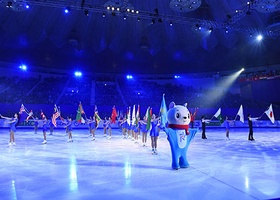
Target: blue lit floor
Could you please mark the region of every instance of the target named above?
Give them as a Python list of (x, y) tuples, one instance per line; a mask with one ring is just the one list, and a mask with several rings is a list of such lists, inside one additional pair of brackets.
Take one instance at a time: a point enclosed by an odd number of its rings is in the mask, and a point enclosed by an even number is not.
[(196, 135), (189, 148), (188, 157), (191, 166), (185, 169), (171, 170), (171, 163), (170, 148), (163, 131), (158, 142), (158, 155), (152, 155), (150, 146), (144, 147), (127, 139), (122, 139), (119, 130), (113, 130), (113, 136), (111, 140), (104, 138), (101, 130), (97, 131), (96, 141), (91, 141), (87, 130), (74, 130), (73, 143), (67, 143), (67, 137), (64, 130), (57, 130), (53, 136), (48, 136), (48, 144), (42, 145), (42, 132), (36, 135), (30, 130), (18, 130), (16, 134), (16, 147), (8, 147), (8, 129), (0, 129), (0, 199), (61, 199), (65, 200), (76, 199), (134, 199), (158, 199), (162, 200), (169, 199), (208, 199), (212, 200), (223, 199), (241, 200), (246, 199), (272, 199), (280, 197), (280, 134), (279, 129), (255, 129), (254, 136), (256, 141), (247, 141), (247, 129), (232, 129), (230, 134), (231, 140), (225, 140), (225, 134), (223, 129), (207, 129), (207, 140), (202, 140), (200, 130)]

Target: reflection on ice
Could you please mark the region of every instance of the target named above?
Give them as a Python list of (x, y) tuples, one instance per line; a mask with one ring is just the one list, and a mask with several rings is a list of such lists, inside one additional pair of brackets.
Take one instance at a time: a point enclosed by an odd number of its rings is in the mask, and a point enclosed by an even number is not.
[(70, 191), (76, 192), (78, 189), (77, 173), (76, 168), (77, 167), (76, 158), (73, 154), (70, 158), (69, 179), (69, 187)]

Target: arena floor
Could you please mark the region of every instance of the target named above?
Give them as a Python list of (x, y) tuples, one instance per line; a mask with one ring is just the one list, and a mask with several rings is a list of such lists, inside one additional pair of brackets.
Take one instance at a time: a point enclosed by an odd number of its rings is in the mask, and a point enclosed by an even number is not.
[(171, 170), (171, 157), (170, 148), (164, 132), (160, 133), (158, 144), (158, 155), (152, 155), (149, 142), (147, 147), (142, 147), (140, 143), (135, 143), (128, 139), (122, 139), (121, 132), (115, 129), (111, 140), (105, 138), (101, 129), (97, 131), (96, 141), (92, 141), (87, 130), (73, 130), (74, 143), (67, 143), (67, 137), (64, 130), (55, 130), (54, 134), (47, 137), (48, 144), (42, 145), (43, 137), (41, 131), (36, 135), (31, 129), (18, 129), (16, 135), (16, 146), (8, 147), (9, 129), (0, 129), (0, 199), (20, 199), (61, 199), (65, 200), (84, 199), (119, 199), (123, 200), (130, 199), (153, 199), (157, 200), (182, 199), (211, 199), (233, 200), (242, 199), (273, 199), (280, 198), (280, 129), (254, 129), (255, 141), (247, 141), (248, 129), (231, 129), (230, 140), (225, 140), (225, 129), (207, 129), (207, 140), (201, 140), (201, 130), (198, 131), (189, 148), (188, 159), (191, 166), (187, 169)]

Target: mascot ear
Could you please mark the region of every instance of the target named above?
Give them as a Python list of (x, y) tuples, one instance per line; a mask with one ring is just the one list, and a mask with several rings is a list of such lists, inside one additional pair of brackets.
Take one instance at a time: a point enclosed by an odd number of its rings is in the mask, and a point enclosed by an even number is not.
[(187, 107), (187, 103), (186, 104), (185, 102), (184, 107)]
[(174, 108), (175, 107), (175, 103), (173, 102), (172, 101), (169, 105), (169, 109)]

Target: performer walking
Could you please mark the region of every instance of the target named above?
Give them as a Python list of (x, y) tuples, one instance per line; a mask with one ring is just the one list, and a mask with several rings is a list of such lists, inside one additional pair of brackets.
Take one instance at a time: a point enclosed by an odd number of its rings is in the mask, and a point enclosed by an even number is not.
[(43, 122), (42, 126), (44, 141), (43, 140), (42, 144), (47, 144), (46, 136), (47, 128), (47, 120), (46, 116), (42, 113), (41, 112), (42, 120), (42, 124)]
[(225, 121), (224, 124), (225, 122), (226, 134), (226, 139), (229, 140), (230, 138), (229, 137), (230, 127), (230, 123), (234, 122), (233, 121), (228, 119), (228, 116), (225, 117)]
[(1, 118), (9, 120), (10, 121), (4, 123), (9, 123), (10, 125), (10, 137), (9, 144), (7, 145), (12, 146), (12, 145), (14, 146), (16, 145), (15, 140), (16, 125), (18, 121), (18, 115), (19, 114), (15, 113), (13, 118), (2, 116), (0, 113)]
[(68, 141), (66, 142), (73, 142), (72, 135), (72, 119), (69, 115), (67, 118), (67, 121), (63, 123), (67, 124), (65, 125), (66, 131), (66, 132), (68, 135)]
[(112, 122), (113, 124), (111, 117), (109, 117), (107, 121), (107, 125), (108, 133), (109, 134), (107, 138), (107, 139), (111, 139), (112, 135)]
[(140, 127), (142, 134), (142, 145), (143, 147), (146, 146), (147, 140), (147, 133), (148, 131), (146, 127), (147, 123), (147, 119), (145, 115), (143, 118), (143, 120), (139, 121)]
[(254, 118), (250, 116), (252, 115), (250, 114), (248, 114), (248, 119), (249, 131), (248, 140), (253, 141), (255, 140), (253, 136), (253, 121), (255, 121), (260, 118), (256, 117)]
[(202, 139), (207, 139), (206, 134), (206, 123), (208, 123), (212, 120), (206, 119), (205, 118), (203, 115), (201, 120), (202, 124)]
[(157, 127), (158, 123), (158, 119), (160, 118), (156, 118), (156, 116), (157, 115), (153, 114), (151, 120), (151, 127), (150, 134), (151, 140), (152, 152), (153, 154), (157, 154), (157, 142), (159, 134)]

